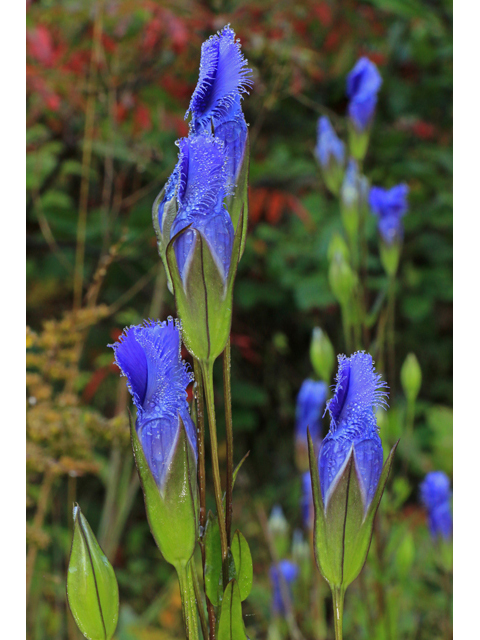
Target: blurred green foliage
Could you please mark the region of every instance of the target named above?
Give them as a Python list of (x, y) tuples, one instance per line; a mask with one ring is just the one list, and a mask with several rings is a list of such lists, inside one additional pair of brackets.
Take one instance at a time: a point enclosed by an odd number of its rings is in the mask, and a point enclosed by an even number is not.
[[(334, 233), (342, 231), (338, 206), (323, 186), (313, 155), (318, 115), (327, 113), (344, 139), (345, 77), (360, 55), (368, 55), (378, 66), (384, 80), (364, 171), (372, 183), (387, 187), (405, 181), (411, 190), (397, 290), (397, 390), (400, 367), (409, 351), (416, 354), (423, 375), (413, 428), (409, 430), (406, 403), (399, 393), (379, 420), (385, 451), (401, 436), (394, 478), (390, 483), (367, 566), (347, 595), (345, 636), (361, 638), (451, 638), (448, 551), (434, 552), (417, 499), (418, 481), (432, 468), (452, 474), (452, 9), (450, 0), (359, 0), (283, 2), (270, 0), (86, 1), (27, 1), (27, 348), (28, 519), (30, 574), (28, 633), (31, 640), (78, 638), (66, 608), (64, 580), (71, 534), (71, 505), (78, 498), (116, 572), (120, 591), (119, 639), (182, 637), (180, 598), (168, 567), (160, 558), (148, 529), (129, 447), (126, 414), (127, 394), (106, 344), (116, 339), (123, 327), (149, 317), (165, 317), (176, 312), (155, 248), (150, 206), (176, 162), (175, 140), (188, 132), (183, 116), (197, 78), (201, 42), (229, 21), (236, 31), (254, 74), (254, 90), (243, 102), (251, 138), (250, 229), (235, 288), (232, 333), (232, 383), (236, 462), (250, 449), (235, 488), (235, 520), (249, 541), (254, 562), (254, 588), (244, 608), (250, 638), (288, 635), (291, 629), (270, 626), (268, 567), (271, 561), (259, 512), (281, 502), (291, 527), (300, 527), (300, 481), (294, 467), (292, 439), (296, 393), (305, 377), (312, 375), (308, 354), (312, 330), (317, 325), (326, 331), (337, 353), (344, 351), (340, 312), (328, 284), (327, 248)], [(301, 590), (296, 596), (297, 622), (305, 638), (324, 638), (331, 620), (329, 596), (314, 570), (308, 580), (313, 581), (316, 607), (305, 606)], [(367, 223), (370, 301), (385, 287), (373, 217)], [(85, 255), (81, 313), (72, 313), (75, 266), (80, 250)], [(77, 221), (86, 214), (84, 251)], [(224, 423), (219, 410), (220, 441)]]

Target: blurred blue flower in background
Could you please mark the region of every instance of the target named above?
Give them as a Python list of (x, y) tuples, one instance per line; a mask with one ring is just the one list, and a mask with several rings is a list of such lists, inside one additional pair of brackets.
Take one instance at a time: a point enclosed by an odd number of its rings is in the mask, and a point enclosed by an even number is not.
[(284, 598), (282, 596), (282, 590), (280, 576), (281, 575), (285, 581), (290, 598), (291, 599), (292, 595), (291, 588), (297, 578), (299, 573), (298, 565), (288, 560), (283, 559), (276, 565), (272, 565), (270, 569), (270, 578), (272, 589), (272, 609), (275, 614), (281, 615), (285, 615), (286, 609)]
[(450, 481), (446, 474), (440, 471), (435, 471), (427, 474), (420, 487), (420, 491), (421, 499), (427, 510), (430, 532), (434, 538), (440, 536), (447, 540), (452, 536), (453, 522), (450, 502), (451, 498)]
[(409, 190), (407, 184), (399, 184), (388, 190), (380, 187), (373, 187), (370, 189), (369, 202), (372, 213), (378, 218), (378, 226), (379, 232), (383, 240), (388, 244), (402, 240), (403, 236), (403, 226), (402, 219), (408, 210), (408, 203), (407, 198)]
[(322, 431), (322, 413), (327, 399), (328, 387), (323, 381), (315, 381), (311, 379), (306, 379), (302, 384), (297, 397), (295, 431), (295, 438), (303, 443), (307, 444), (307, 427), (308, 427), (314, 444), (321, 439)]
[(381, 376), (375, 372), (371, 354), (359, 351), (348, 357), (342, 355), (338, 356), (339, 367), (336, 379), (335, 396), (326, 404), (331, 418), (330, 431), (322, 442), (319, 458), (319, 475), (323, 501), (326, 509), (331, 494), (353, 448), (363, 499), (365, 512), (373, 498), (381, 473), (383, 461), (383, 451), (375, 416), (374, 409), (386, 404), (386, 383), (380, 380)]
[(319, 118), (317, 125), (317, 143), (315, 149), (315, 154), (319, 162), (324, 169), (331, 161), (335, 162), (343, 166), (345, 162), (345, 145), (337, 136), (327, 116), (323, 116)]
[(311, 529), (313, 526), (314, 509), (312, 485), (310, 471), (307, 471), (302, 474), (302, 492), (301, 503), (302, 519), (306, 529)]
[(366, 57), (362, 57), (357, 62), (347, 77), (347, 95), (349, 99), (348, 110), (348, 114), (356, 129), (360, 132), (368, 128), (372, 121), (377, 101), (377, 94), (382, 83), (382, 79), (375, 64)]
[(181, 426), (180, 419), (184, 424), (188, 440), (197, 457), (196, 430), (189, 413), (186, 390), (193, 377), (188, 370), (188, 366), (181, 358), (181, 345), (179, 323), (170, 318), (164, 322), (145, 321), (143, 325), (132, 326), (126, 329), (119, 341), (109, 346), (114, 349), (116, 363), (128, 381), (128, 387), (137, 410), (136, 428), (144, 453), (152, 474), (159, 488), (163, 490), (177, 442)]

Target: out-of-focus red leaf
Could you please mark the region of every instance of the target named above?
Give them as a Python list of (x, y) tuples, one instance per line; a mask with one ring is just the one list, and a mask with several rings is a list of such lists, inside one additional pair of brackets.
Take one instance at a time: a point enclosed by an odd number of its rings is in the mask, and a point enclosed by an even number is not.
[(417, 120), (412, 127), (412, 133), (419, 138), (423, 140), (430, 140), (434, 138), (436, 133), (435, 125), (429, 123), (422, 120)]
[(332, 23), (332, 12), (330, 7), (328, 3), (324, 2), (321, 2), (313, 7), (313, 12), (324, 27), (330, 27)]
[(54, 64), (55, 54), (51, 34), (45, 25), (37, 25), (37, 26), (27, 31), (27, 51), (34, 59), (42, 64), (46, 67), (50, 67)]
[(272, 190), (269, 194), (267, 198), (267, 208), (266, 217), (267, 221), (273, 225), (277, 224), (279, 222), (285, 203), (285, 194), (280, 191)]
[(136, 107), (134, 113), (134, 119), (135, 129), (141, 131), (150, 130), (152, 126), (151, 117), (149, 109), (143, 103), (139, 103)]

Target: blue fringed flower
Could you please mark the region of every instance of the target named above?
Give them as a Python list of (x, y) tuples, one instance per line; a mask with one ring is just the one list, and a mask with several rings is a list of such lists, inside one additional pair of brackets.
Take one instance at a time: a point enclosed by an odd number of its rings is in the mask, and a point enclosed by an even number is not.
[(240, 44), (231, 28), (228, 24), (223, 30), (212, 36), (202, 46), (199, 79), (191, 100), (186, 116), (191, 113), (192, 117), (191, 128), (196, 133), (213, 131), (216, 138), (224, 143), (227, 164), (228, 188), (233, 188), (236, 183), (236, 178), (244, 156), (247, 133), (247, 126), (241, 107), (242, 94), (247, 93), (253, 83), (251, 79), (251, 70), (247, 68), (247, 62), (242, 54)]
[(176, 196), (178, 203), (178, 212), (171, 229), (171, 238), (186, 227), (190, 227), (175, 242), (175, 251), (178, 267), (183, 281), (185, 281), (193, 248), (196, 232), (200, 233), (206, 241), (219, 270), (225, 281), (229, 272), (233, 243), (234, 231), (232, 221), (224, 205), (224, 199), (228, 194), (224, 151), (222, 143), (208, 133), (181, 139), (177, 143), (180, 150), (179, 159), (176, 170), (178, 177)]
[(298, 576), (299, 572), (298, 566), (294, 563), (285, 559), (280, 561), (277, 565), (272, 565), (270, 569), (270, 578), (272, 589), (272, 609), (275, 614), (281, 615), (285, 615), (286, 609), (284, 599), (282, 596), (282, 590), (280, 580), (280, 574), (286, 582), (290, 597), (291, 599), (291, 588)]
[(216, 129), (222, 122), (231, 119), (232, 107), (235, 111), (235, 105), (243, 93), (247, 92), (252, 83), (250, 76), (251, 70), (246, 67), (247, 63), (241, 51), (240, 44), (230, 26), (226, 25), (223, 30), (212, 36), (202, 44), (199, 79), (186, 114), (192, 113), (192, 126), (196, 133), (212, 125)]
[(357, 62), (352, 70), (347, 77), (347, 95), (349, 99), (348, 109), (348, 113), (356, 129), (361, 132), (368, 128), (372, 120), (377, 102), (377, 94), (382, 83), (382, 79), (375, 64), (365, 57), (361, 57)]
[(383, 452), (373, 409), (386, 403), (386, 383), (380, 380), (380, 375), (375, 372), (371, 355), (364, 352), (357, 352), (348, 358), (344, 355), (338, 356), (339, 367), (336, 379), (335, 396), (326, 404), (331, 418), (330, 430), (323, 441), (319, 456), (319, 475), (323, 501), (326, 508), (337, 480), (343, 471), (353, 447), (365, 511), (373, 499), (380, 478), (383, 460)]
[(179, 323), (170, 318), (165, 322), (145, 321), (144, 325), (132, 326), (124, 331), (118, 342), (110, 345), (114, 350), (116, 363), (128, 381), (128, 386), (137, 410), (136, 430), (153, 477), (161, 491), (167, 478), (171, 460), (174, 453), (180, 430), (180, 418), (184, 424), (189, 443), (196, 455), (197, 450), (195, 426), (190, 416), (186, 396), (186, 388), (193, 378), (186, 363), (181, 359), (181, 345)]
[(370, 191), (369, 200), (371, 211), (378, 219), (378, 226), (379, 232), (383, 240), (388, 244), (402, 240), (403, 236), (403, 226), (402, 219), (408, 210), (408, 203), (407, 198), (409, 190), (407, 184), (399, 184), (388, 190), (380, 187), (372, 187)]
[(323, 116), (319, 118), (317, 125), (317, 144), (315, 148), (315, 154), (321, 166), (326, 169), (330, 162), (335, 162), (341, 165), (345, 164), (345, 145), (337, 136), (327, 116)]
[(303, 382), (297, 397), (295, 432), (295, 437), (303, 443), (307, 442), (307, 428), (308, 426), (313, 441), (317, 442), (321, 439), (322, 423), (321, 416), (327, 397), (328, 388), (324, 382), (308, 379)]
[(301, 504), (302, 518), (305, 528), (310, 529), (313, 525), (314, 507), (312, 485), (310, 471), (308, 471), (302, 474), (302, 493)]
[(423, 482), (420, 487), (421, 500), (427, 509), (429, 526), (432, 537), (436, 538), (439, 536), (446, 540), (451, 538), (452, 534), (453, 523), (450, 503), (451, 497), (450, 482), (446, 474), (440, 471), (435, 471), (427, 474)]

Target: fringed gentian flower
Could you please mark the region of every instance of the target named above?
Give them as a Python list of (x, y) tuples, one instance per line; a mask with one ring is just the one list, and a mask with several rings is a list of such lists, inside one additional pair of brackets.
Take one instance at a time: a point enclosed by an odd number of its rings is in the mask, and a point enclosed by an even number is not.
[(197, 455), (196, 431), (190, 415), (186, 397), (186, 388), (192, 379), (186, 363), (182, 361), (180, 352), (181, 346), (179, 326), (172, 318), (165, 322), (146, 321), (143, 325), (133, 326), (125, 330), (119, 341), (110, 346), (114, 349), (116, 363), (128, 381), (128, 386), (137, 410), (136, 430), (152, 475), (162, 493), (168, 478), (172, 460), (178, 441), (182, 422), (192, 451)]
[(427, 474), (420, 488), (421, 499), (427, 510), (428, 514), (428, 521), (431, 534), (433, 538), (441, 537), (446, 540), (450, 539), (452, 535), (453, 523), (450, 503), (451, 497), (450, 482), (446, 474), (440, 471), (435, 471)]
[(230, 187), (234, 185), (244, 154), (247, 135), (247, 127), (241, 107), (242, 94), (246, 93), (252, 85), (251, 72), (241, 51), (240, 44), (231, 28), (228, 24), (217, 34), (209, 38), (202, 46), (199, 79), (186, 115), (191, 113), (192, 117), (191, 127), (194, 132), (213, 131), (215, 136), (224, 143), (227, 160), (227, 173)]
[(407, 184), (399, 184), (388, 190), (380, 187), (372, 187), (370, 191), (369, 200), (371, 211), (378, 219), (378, 230), (384, 242), (389, 245), (402, 240), (403, 236), (403, 226), (402, 219), (408, 210), (408, 203), (407, 198), (409, 190)]
[(383, 453), (381, 441), (378, 434), (374, 409), (385, 404), (386, 390), (386, 383), (380, 380), (380, 375), (375, 372), (371, 355), (364, 352), (356, 352), (350, 357), (338, 356), (339, 368), (336, 379), (335, 393), (327, 406), (331, 419), (330, 431), (324, 439), (320, 450), (319, 465), (320, 485), (324, 504), (327, 509), (330, 497), (353, 449), (353, 450), (365, 512), (370, 504), (376, 491), (382, 469)]
[(311, 529), (313, 525), (314, 506), (313, 501), (313, 496), (311, 478), (310, 471), (307, 471), (302, 474), (302, 496), (301, 501), (302, 519), (306, 529)]
[(352, 70), (347, 77), (347, 95), (349, 99), (348, 110), (349, 117), (357, 131), (361, 132), (365, 130), (370, 126), (374, 113), (377, 101), (377, 94), (382, 83), (382, 79), (375, 64), (365, 57), (361, 57), (357, 62)]
[(286, 611), (286, 606), (284, 597), (282, 595), (281, 576), (285, 582), (289, 597), (292, 598), (292, 593), (291, 589), (299, 574), (299, 569), (297, 565), (289, 560), (283, 559), (276, 565), (272, 565), (270, 569), (270, 578), (272, 589), (272, 609), (274, 614), (279, 615), (285, 615)]
[(174, 247), (181, 278), (185, 283), (193, 251), (197, 232), (205, 239), (219, 271), (225, 281), (229, 273), (234, 233), (233, 224), (223, 202), (227, 192), (224, 149), (222, 144), (210, 135), (205, 134), (182, 139), (178, 143), (180, 150), (178, 169), (178, 183), (176, 196), (179, 204), (178, 213), (172, 225), (171, 232), (172, 237), (182, 230), (189, 227), (176, 241)]
[(187, 112), (192, 116), (189, 137), (177, 141), (180, 150), (177, 165), (153, 206), (153, 223), (157, 235), (159, 252), (165, 265), (170, 289), (174, 292), (178, 313), (182, 321), (184, 343), (197, 360), (213, 362), (226, 346), (231, 322), (231, 300), (236, 267), (244, 249), (248, 210), (248, 130), (241, 107), (241, 99), (252, 83), (240, 46), (233, 30), (228, 25), (202, 45), (199, 79)]
[(326, 185), (332, 192), (337, 195), (342, 182), (345, 163), (345, 145), (337, 136), (328, 118), (324, 116), (319, 118), (317, 125), (317, 143), (315, 149), (315, 155), (321, 167)]

